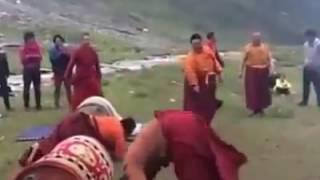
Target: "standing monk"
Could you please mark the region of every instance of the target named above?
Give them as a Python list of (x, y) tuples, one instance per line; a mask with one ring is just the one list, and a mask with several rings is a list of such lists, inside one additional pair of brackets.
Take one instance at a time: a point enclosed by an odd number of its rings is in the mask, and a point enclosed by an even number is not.
[[(65, 73), (65, 78), (70, 78), (73, 86), (73, 90), (72, 101), (71, 105), (73, 110), (77, 109), (76, 108), (82, 101), (91, 96), (102, 96), (101, 81), (101, 73), (99, 61), (98, 56), (96, 50), (92, 46), (90, 42), (90, 35), (87, 33), (83, 33), (83, 41), (79, 48), (75, 52), (69, 64)], [(73, 74), (73, 69), (75, 66), (75, 71)]]
[(192, 47), (192, 49), (187, 56), (184, 63), (185, 80), (184, 89), (184, 110), (193, 112), (203, 117), (209, 123), (211, 122), (214, 116), (218, 106), (220, 105), (216, 99), (216, 80), (220, 75), (222, 69), (213, 53), (206, 52), (203, 48), (201, 35), (197, 34), (192, 35), (190, 40)]
[(248, 44), (245, 48), (244, 59), (241, 68), (240, 79), (245, 69), (245, 88), (246, 104), (247, 108), (251, 110), (252, 112), (251, 116), (256, 115), (264, 115), (264, 109), (271, 105), (271, 93), (269, 89), (269, 73), (271, 58), (271, 53), (268, 46), (261, 41), (261, 33), (257, 32), (252, 34), (252, 42)]
[(217, 48), (217, 43), (216, 39), (215, 34), (214, 32), (209, 32), (207, 35), (207, 39), (205, 43), (204, 42), (204, 47), (205, 49), (210, 51), (215, 55), (216, 59), (219, 63), (221, 67), (224, 67), (224, 62), (221, 57), (219, 53), (218, 46)]
[(211, 129), (206, 120), (191, 112), (175, 110), (165, 110), (167, 111), (156, 112), (153, 120), (148, 123), (137, 137), (135, 141), (131, 144), (125, 157), (124, 167), (126, 175), (122, 179), (135, 180), (153, 180), (161, 168), (167, 166), (170, 162), (173, 163), (174, 169), (178, 180), (239, 180), (239, 169), (246, 161), (246, 157), (232, 146), (227, 144), (219, 138), (217, 134)]
[(63, 82), (65, 88), (66, 94), (69, 104), (71, 103), (71, 89), (69, 84), (64, 78), (64, 74), (67, 67), (70, 59), (70, 55), (68, 51), (66, 50), (65, 45), (65, 39), (60, 35), (58, 34), (53, 37), (53, 46), (49, 51), (49, 57), (54, 75), (54, 82), (55, 86), (54, 95), (54, 100), (56, 108), (60, 108), (60, 96), (61, 86)]
[(42, 58), (42, 53), (40, 45), (36, 42), (34, 33), (32, 32), (26, 32), (24, 35), (24, 44), (20, 51), (20, 56), (21, 62), (23, 66), (23, 76), (24, 86), (23, 93), (24, 103), (25, 109), (29, 109), (30, 93), (31, 84), (33, 84), (34, 92), (35, 96), (36, 108), (37, 110), (41, 110), (41, 74), (40, 70)]

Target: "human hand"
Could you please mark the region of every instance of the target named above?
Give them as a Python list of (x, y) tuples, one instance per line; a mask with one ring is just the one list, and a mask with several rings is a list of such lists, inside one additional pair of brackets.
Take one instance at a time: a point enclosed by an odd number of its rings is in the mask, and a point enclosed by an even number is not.
[(200, 87), (196, 85), (197, 86), (193, 86), (193, 91), (197, 93), (201, 92), (200, 91)]
[(243, 73), (241, 71), (239, 74), (239, 75), (240, 80), (243, 76)]

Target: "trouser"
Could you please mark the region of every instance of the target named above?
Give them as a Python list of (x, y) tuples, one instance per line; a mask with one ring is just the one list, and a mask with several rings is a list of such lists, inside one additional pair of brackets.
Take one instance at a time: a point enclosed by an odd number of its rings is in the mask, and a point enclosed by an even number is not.
[(30, 94), (31, 83), (33, 85), (35, 98), (36, 108), (39, 109), (41, 108), (41, 75), (40, 68), (38, 67), (34, 68), (25, 68), (23, 72), (23, 76), (24, 86), (23, 92), (24, 104), (25, 108), (29, 108)]
[(64, 86), (67, 98), (69, 104), (71, 104), (71, 88), (70, 84), (66, 81), (62, 79), (55, 79), (55, 84), (54, 97), (55, 105), (57, 108), (60, 107), (60, 103), (61, 89), (62, 84), (63, 82)]
[(303, 97), (302, 101), (304, 104), (308, 104), (310, 93), (310, 88), (311, 84), (313, 84), (315, 91), (318, 105), (320, 106), (320, 69), (318, 69), (318, 66), (311, 67), (309, 66), (305, 66), (303, 70)]
[(4, 77), (0, 77), (0, 86), (1, 96), (2, 94), (4, 104), (6, 109), (9, 110), (11, 109), (9, 98), (9, 90), (6, 77), (2, 76)]

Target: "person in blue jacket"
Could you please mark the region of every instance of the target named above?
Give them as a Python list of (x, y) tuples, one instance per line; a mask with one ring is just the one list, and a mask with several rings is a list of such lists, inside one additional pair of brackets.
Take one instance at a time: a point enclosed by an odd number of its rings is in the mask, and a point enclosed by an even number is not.
[(64, 37), (59, 34), (53, 36), (53, 46), (49, 51), (49, 58), (52, 66), (52, 70), (54, 74), (54, 85), (55, 83), (54, 97), (55, 107), (58, 108), (60, 107), (60, 101), (61, 87), (63, 83), (64, 85), (68, 102), (70, 103), (71, 101), (71, 89), (70, 85), (66, 80), (64, 77), (64, 74), (70, 60), (70, 54), (65, 46), (65, 41)]

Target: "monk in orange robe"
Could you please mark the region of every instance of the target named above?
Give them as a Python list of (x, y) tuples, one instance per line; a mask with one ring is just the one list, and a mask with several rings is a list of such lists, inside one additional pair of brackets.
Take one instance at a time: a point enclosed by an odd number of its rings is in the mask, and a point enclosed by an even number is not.
[[(92, 46), (90, 42), (90, 38), (88, 33), (83, 34), (83, 42), (80, 46), (74, 53), (72, 58), (65, 72), (65, 79), (70, 79), (73, 87), (72, 100), (71, 106), (74, 111), (78, 105), (84, 100), (89, 97), (94, 96), (102, 96), (101, 79), (102, 76), (100, 68), (99, 59), (96, 50)], [(75, 66), (75, 71), (73, 74), (73, 69)]]
[(192, 45), (192, 50), (188, 54), (184, 62), (185, 81), (184, 86), (184, 110), (193, 112), (203, 117), (209, 123), (211, 122), (219, 105), (220, 105), (216, 99), (216, 81), (220, 76), (222, 69), (216, 58), (213, 53), (209, 53), (203, 49), (202, 40), (201, 36), (199, 34), (195, 34), (191, 37), (190, 41)]
[(78, 135), (83, 135), (95, 138), (98, 141), (103, 145), (113, 158), (115, 160), (122, 160), (127, 149), (126, 140), (131, 134), (135, 127), (135, 121), (130, 118), (122, 118), (115, 112), (110, 113), (108, 105), (108, 102), (95, 98), (93, 98), (91, 102), (90, 98), (81, 105), (78, 110), (67, 115), (57, 124), (55, 129), (50, 136), (34, 144), (27, 150), (19, 161), (21, 166), (26, 166), (36, 161), (51, 151), (57, 144), (70, 137)]
[(204, 43), (204, 48), (209, 51), (213, 53), (215, 55), (216, 59), (219, 63), (221, 67), (224, 67), (224, 62), (221, 57), (219, 53), (218, 46), (217, 48), (217, 43), (216, 39), (215, 34), (214, 32), (209, 32), (207, 35), (207, 39)]
[(251, 116), (256, 115), (264, 115), (264, 109), (271, 105), (271, 93), (269, 89), (269, 73), (271, 58), (271, 52), (267, 44), (263, 43), (261, 38), (261, 34), (257, 32), (253, 34), (252, 38), (252, 42), (246, 45), (245, 49), (243, 62), (241, 67), (240, 78), (245, 70), (245, 87), (246, 105), (248, 109), (252, 111)]
[(163, 110), (155, 113), (155, 118), (148, 123), (130, 146), (124, 160), (124, 169), (126, 174), (121, 180), (153, 180), (161, 169), (172, 163), (178, 180), (239, 180), (239, 169), (247, 160), (245, 155), (238, 151), (232, 146), (227, 144), (219, 138), (217, 134), (209, 126), (205, 119), (189, 111), (171, 110)]

